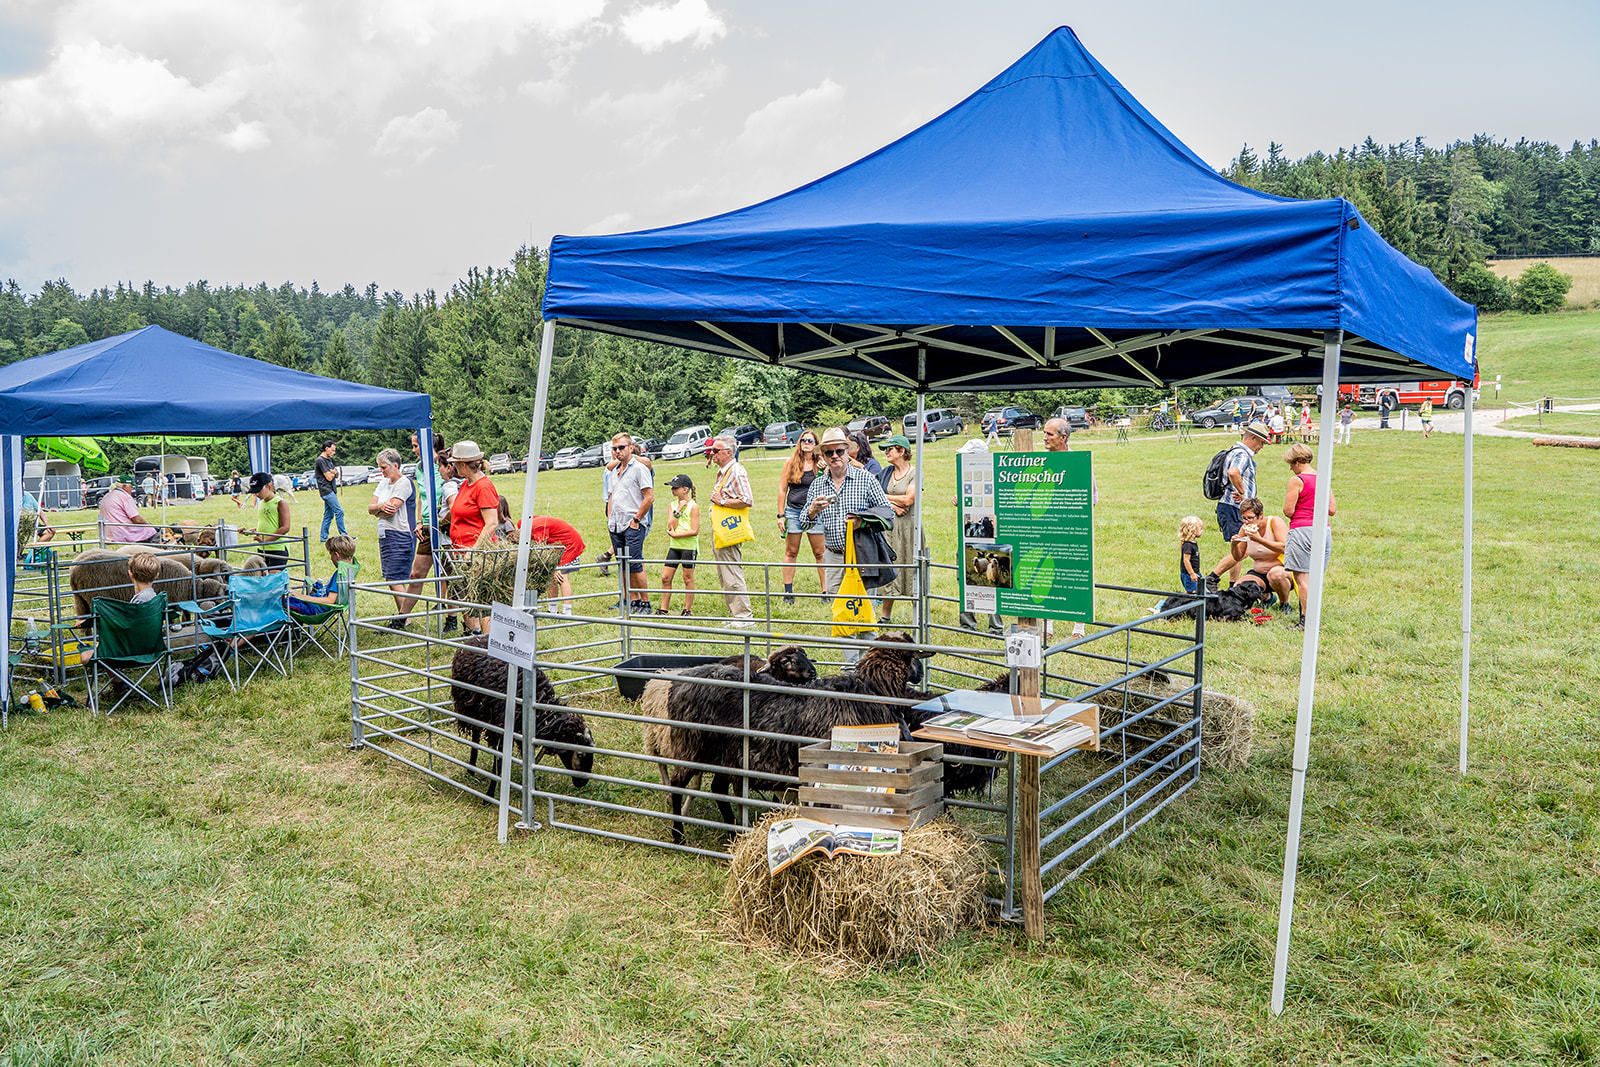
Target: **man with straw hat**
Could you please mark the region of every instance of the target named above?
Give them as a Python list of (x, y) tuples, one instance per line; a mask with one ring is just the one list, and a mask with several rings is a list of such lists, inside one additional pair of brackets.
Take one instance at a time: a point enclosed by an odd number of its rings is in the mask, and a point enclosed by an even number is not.
[[(1271, 436), (1270, 427), (1259, 419), (1252, 419), (1243, 429), (1240, 442), (1231, 448), (1225, 461), (1226, 486), (1216, 508), (1217, 522), (1225, 541), (1232, 542), (1243, 524), (1240, 507), (1244, 500), (1256, 497), (1256, 469), (1255, 456)], [(1241, 566), (1236, 562), (1230, 571), (1230, 581), (1238, 581)], [(1214, 576), (1208, 580), (1208, 588), (1213, 592), (1221, 581)]]

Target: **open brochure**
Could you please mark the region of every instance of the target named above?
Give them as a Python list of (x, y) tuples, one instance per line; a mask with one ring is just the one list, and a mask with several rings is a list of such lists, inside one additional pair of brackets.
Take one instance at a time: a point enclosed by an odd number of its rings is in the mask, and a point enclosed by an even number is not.
[(835, 825), (808, 819), (787, 819), (775, 822), (769, 828), (767, 842), (769, 873), (775, 874), (808, 853), (820, 852), (832, 858), (841, 853), (869, 856), (893, 855), (902, 852), (902, 831)]
[(918, 709), (941, 710), (913, 733), (922, 739), (963, 743), (993, 749), (1049, 757), (1076, 747), (1093, 747), (1098, 734), (1098, 706), (1093, 704), (1022, 697), (1000, 694), (957, 691), (920, 705)]

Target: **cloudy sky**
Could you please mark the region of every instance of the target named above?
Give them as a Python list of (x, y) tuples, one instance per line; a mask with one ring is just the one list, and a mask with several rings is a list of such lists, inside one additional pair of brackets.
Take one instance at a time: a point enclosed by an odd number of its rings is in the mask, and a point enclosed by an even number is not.
[(939, 114), (1014, 60), (1058, 24), (1071, 24), (1088, 47), (1151, 111), (1208, 161), (1220, 167), (1247, 141), (1261, 150), (1275, 138), (1294, 156), (1374, 137), (1386, 143), (1422, 136), (1437, 144), (1478, 132), (1568, 143), (1600, 136), (1600, 5), (1591, 0), (1429, 3), (1351, 0), (1335, 8), (1279, 2), (1056, 2), (611, 0), (0, 0), (0, 273), (30, 289), (62, 276), (80, 291), (125, 281), (354, 285), (403, 290), (446, 289), (472, 265), (503, 265), (520, 244), (546, 245), (552, 234), (638, 229), (718, 213), (777, 193), (841, 166)]

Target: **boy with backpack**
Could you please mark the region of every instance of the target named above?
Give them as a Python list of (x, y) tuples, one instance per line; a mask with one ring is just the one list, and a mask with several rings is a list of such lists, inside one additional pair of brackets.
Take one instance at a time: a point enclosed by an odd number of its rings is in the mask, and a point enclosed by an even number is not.
[[(1271, 429), (1257, 418), (1244, 427), (1239, 442), (1213, 456), (1203, 477), (1202, 489), (1206, 497), (1218, 501), (1216, 509), (1217, 523), (1225, 540), (1231, 543), (1243, 524), (1240, 507), (1243, 501), (1256, 495), (1256, 473), (1255, 456), (1271, 436)], [(1240, 568), (1237, 562), (1230, 572), (1230, 581), (1238, 581)]]

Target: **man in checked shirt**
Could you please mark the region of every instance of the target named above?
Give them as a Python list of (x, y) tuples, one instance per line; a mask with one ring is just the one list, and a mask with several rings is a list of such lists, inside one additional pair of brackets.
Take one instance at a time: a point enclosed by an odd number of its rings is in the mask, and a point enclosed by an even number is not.
[[(823, 558), (825, 593), (831, 596), (837, 593), (843, 579), (846, 540), (849, 536), (848, 518), (875, 508), (888, 506), (887, 498), (878, 479), (861, 468), (851, 467), (848, 455), (848, 440), (842, 428), (832, 427), (824, 432), (820, 445), (825, 463), (825, 474), (811, 482), (806, 502), (804, 528), (808, 533), (821, 525), (825, 547)], [(867, 640), (877, 639), (875, 630), (856, 635)], [(847, 654), (846, 661), (853, 662), (856, 656)]]

